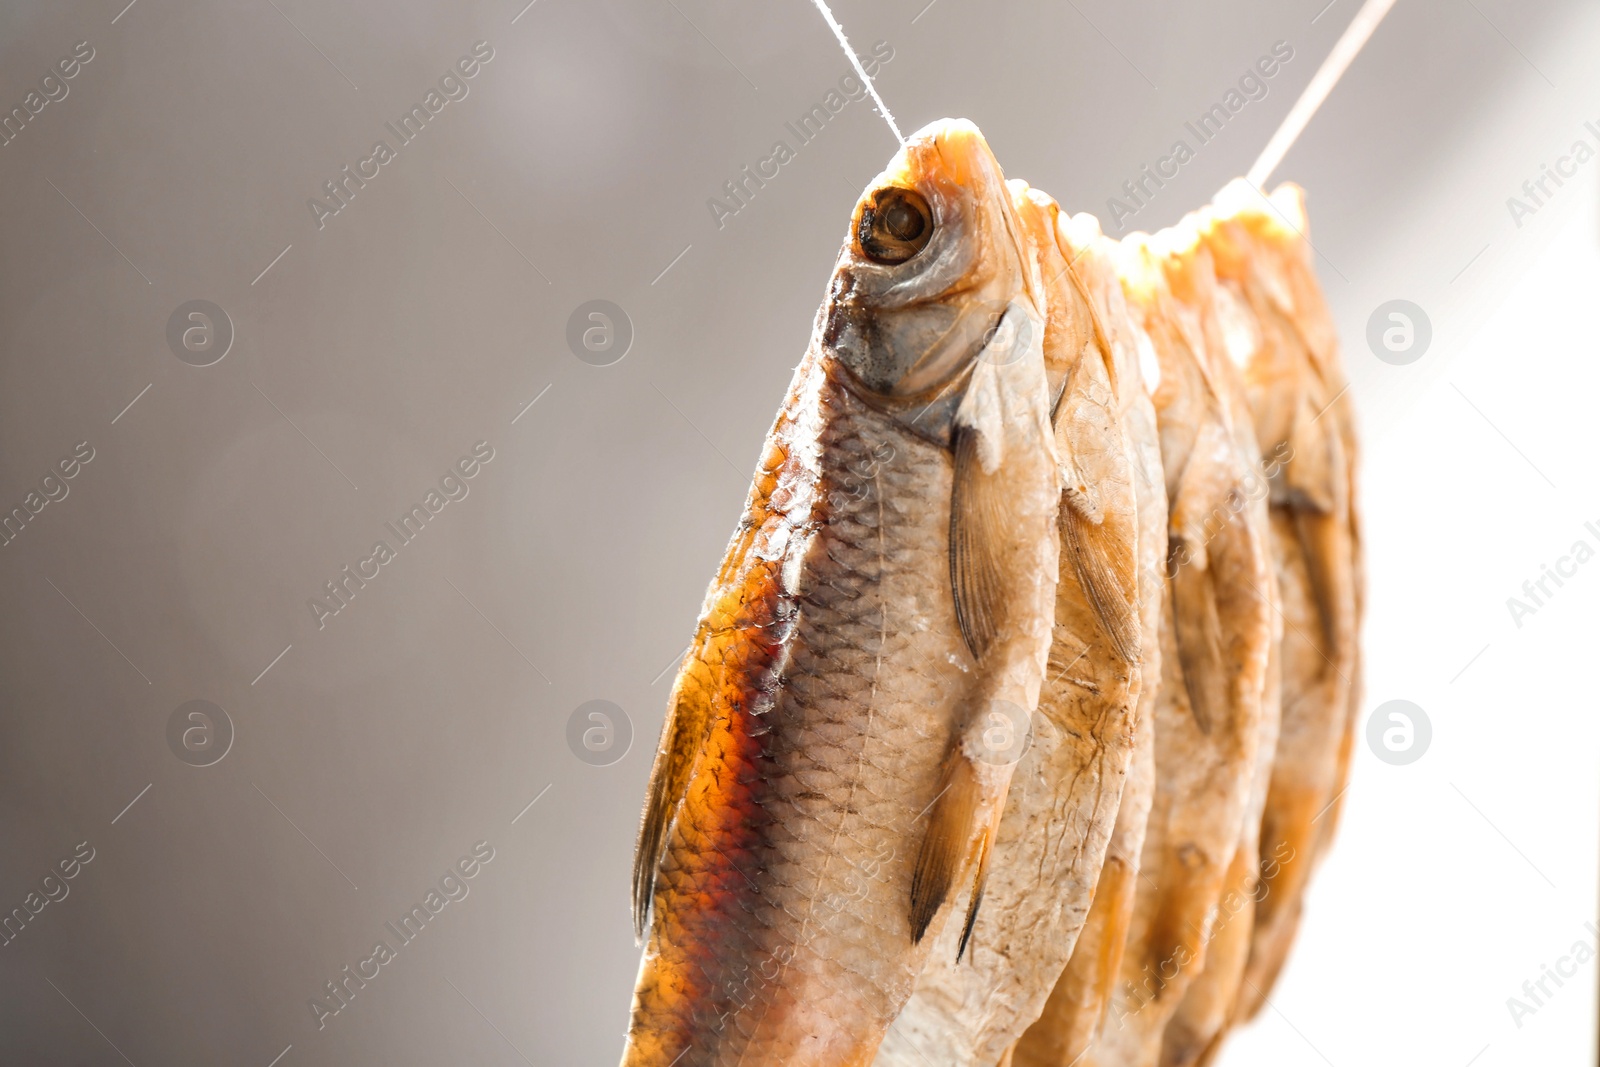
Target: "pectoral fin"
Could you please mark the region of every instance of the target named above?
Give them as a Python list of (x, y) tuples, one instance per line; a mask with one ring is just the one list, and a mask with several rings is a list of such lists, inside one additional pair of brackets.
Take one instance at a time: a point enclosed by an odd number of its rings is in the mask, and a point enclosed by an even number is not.
[(1302, 397), (1289, 438), (1290, 457), (1285, 465), (1283, 481), (1289, 504), (1297, 509), (1331, 513), (1342, 510), (1345, 461), (1336, 423), (1331, 417), (1322, 421), (1307, 398)]
[(1171, 586), (1178, 653), (1191, 712), (1201, 732), (1209, 734), (1213, 724), (1226, 718), (1228, 702), (1228, 679), (1224, 661), (1222, 628), (1218, 610), (1214, 575), (1204, 560), (1176, 564)]
[(1141, 632), (1137, 609), (1135, 561), (1126, 536), (1102, 523), (1093, 523), (1067, 500), (1061, 510), (1060, 526), (1063, 548), (1098, 620), (1116, 654), (1126, 662), (1133, 663), (1139, 661)]
[(957, 884), (971, 885), (971, 895), (958, 950), (958, 959), (971, 936), (1014, 762), (996, 754), (983, 738), (992, 725), (972, 709), (991, 702), (1026, 703), (1024, 725), (1038, 699), (1038, 672), (1042, 670), (1049, 644), (1049, 609), (1059, 566), (1052, 532), (1058, 460), (1045, 411), (1047, 389), (1040, 346), (1042, 324), (1033, 310), (1012, 302), (975, 367), (955, 419), (949, 541), (950, 582), (955, 615), (964, 640), (975, 661), (976, 693), (947, 760), (938, 792), (927, 810), (928, 821), (912, 877), (908, 916), (914, 941), (920, 941)]
[(1011, 533), (1007, 523), (1009, 508), (999, 471), (985, 472), (979, 455), (980, 431), (959, 424), (955, 430), (954, 451), (955, 455), (950, 527), (950, 574), (957, 620), (966, 643), (975, 660), (981, 660), (998, 632), (1003, 611), (1004, 546)]
[(1114, 383), (1093, 344), (1087, 344), (1072, 371), (1054, 417), (1057, 448), (1062, 461), (1062, 503), (1058, 519), (1062, 548), (1093, 612), (1115, 653), (1127, 663), (1139, 661), (1141, 630), (1137, 609), (1136, 506), (1126, 445), (1115, 403)]
[[(1321, 625), (1324, 657), (1331, 663), (1343, 661), (1354, 638), (1354, 599), (1350, 561), (1352, 553), (1347, 523), (1348, 497), (1345, 481), (1349, 463), (1331, 418), (1317, 432), (1308, 427), (1296, 426), (1294, 452), (1285, 469), (1286, 480), (1292, 488), (1291, 511), (1295, 519), (1296, 534), (1308, 566)], [(1315, 451), (1305, 443), (1309, 440), (1318, 446)]]

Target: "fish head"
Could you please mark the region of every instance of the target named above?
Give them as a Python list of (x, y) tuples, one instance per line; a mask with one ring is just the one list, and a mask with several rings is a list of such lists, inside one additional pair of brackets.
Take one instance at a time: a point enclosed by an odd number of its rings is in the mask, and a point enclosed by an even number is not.
[(1087, 352), (1104, 361), (1110, 378), (1115, 379), (1109, 338), (1075, 262), (1077, 255), (1062, 233), (1063, 215), (1055, 199), (1015, 178), (1008, 183), (1016, 213), (1040, 273), (1047, 310), (1043, 342), (1043, 353), (1053, 412), (1059, 403), (1068, 378)]
[[(1028, 346), (1027, 330), (1043, 319), (1043, 300), (1036, 267), (999, 166), (978, 128), (968, 121), (944, 119), (920, 129), (868, 187), (856, 205), (818, 322), (823, 353), (844, 369), (852, 391), (885, 410), (923, 412), (914, 430), (947, 443), (955, 406), (975, 362), (985, 355), (1005, 362)], [(1011, 311), (1019, 303), (1026, 313)]]

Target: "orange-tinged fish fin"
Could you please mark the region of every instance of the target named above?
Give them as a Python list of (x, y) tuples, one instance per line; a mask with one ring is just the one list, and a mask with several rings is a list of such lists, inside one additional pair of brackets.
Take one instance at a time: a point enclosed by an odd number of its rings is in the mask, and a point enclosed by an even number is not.
[(642, 943), (651, 905), (658, 866), (679, 803), (687, 786), (695, 759), (704, 741), (710, 719), (707, 696), (691, 668), (682, 674), (675, 684), (647, 789), (647, 797), (634, 858), (632, 902), (636, 941)]
[(775, 564), (754, 551), (772, 514), (771, 497), (789, 453), (788, 439), (793, 418), (788, 407), (781, 411), (768, 438), (744, 517), (713, 581), (699, 626), (674, 682), (648, 786), (634, 859), (632, 901), (636, 940), (642, 943), (649, 917), (658, 870), (680, 805), (717, 714), (727, 712), (728, 693), (742, 688), (750, 646), (737, 635), (749, 623), (769, 616)]
[(1058, 520), (1062, 549), (1117, 657), (1131, 664), (1139, 660), (1141, 628), (1137, 613), (1137, 563), (1131, 547), (1134, 538), (1125, 521), (1107, 524), (1106, 517), (1132, 511), (1132, 477), (1117, 399), (1119, 392), (1110, 339), (1091, 293), (1071, 260), (1074, 251), (1060, 243), (1059, 207), (1047, 197), (1030, 190), (1018, 213), (1039, 232), (1043, 273), (1056, 280), (1070, 276), (1070, 284), (1055, 285), (1046, 336), (1046, 366), (1067, 366), (1050, 412), (1061, 469), (1063, 495)]
[(1321, 652), (1330, 663), (1339, 661), (1346, 646), (1354, 641), (1349, 570), (1351, 550), (1347, 519), (1349, 508), (1345, 478), (1350, 465), (1337, 429), (1330, 418), (1319, 427), (1304, 404), (1288, 446), (1293, 450), (1283, 472), (1289, 504), (1296, 521), (1296, 536), (1307, 561), (1324, 642)]
[(1191, 713), (1202, 733), (1209, 734), (1214, 723), (1228, 715), (1228, 677), (1224, 661), (1222, 626), (1218, 611), (1215, 577), (1209, 567), (1191, 562), (1176, 565), (1171, 587), (1178, 654)]
[[(974, 857), (973, 842), (983, 804), (985, 791), (975, 768), (965, 756), (958, 752), (953, 754), (947, 765), (939, 793), (931, 805), (926, 829), (913, 874), (910, 898), (910, 919), (914, 942), (920, 942), (935, 916)], [(975, 902), (982, 888), (979, 882), (974, 888)], [(982, 832), (986, 835), (991, 831), (986, 826)]]
[[(1228, 638), (1234, 635), (1219, 605), (1225, 597), (1224, 578), (1218, 575), (1219, 558), (1251, 537), (1249, 517), (1244, 513), (1249, 504), (1238, 484), (1238, 460), (1232, 440), (1216, 421), (1208, 421), (1198, 434), (1171, 501), (1168, 563), (1169, 587), (1178, 655), (1191, 714), (1202, 733), (1209, 734), (1214, 725), (1232, 718), (1231, 677), (1227, 661)], [(1246, 547), (1242, 554), (1248, 558), (1254, 550)]]
[(950, 525), (950, 573), (956, 613), (962, 634), (974, 658), (981, 660), (997, 634), (1004, 606), (1003, 553), (1015, 527), (1009, 520), (1012, 509), (1000, 471), (985, 472), (980, 456), (980, 431), (957, 424), (954, 442), (954, 472)]
[(1344, 473), (1347, 465), (1337, 427), (1332, 419), (1322, 422), (1308, 401), (1302, 398), (1288, 442), (1289, 456), (1284, 468), (1282, 481), (1288, 504), (1299, 509), (1329, 514), (1344, 510)]
[(979, 908), (982, 902), (993, 844), (998, 834), (1000, 820), (1004, 807), (1003, 802), (993, 806), (989, 825), (985, 828), (977, 845), (978, 855), (974, 873), (970, 900), (958, 946), (956, 961), (960, 962), (973, 932), (977, 919)]
[(1136, 575), (1131, 566), (1135, 561), (1126, 549), (1126, 538), (1087, 519), (1069, 503), (1063, 505), (1061, 517), (1062, 546), (1101, 626), (1117, 655), (1127, 663), (1139, 661), (1141, 629), (1137, 612)]
[(1058, 522), (1063, 549), (1101, 627), (1117, 655), (1129, 664), (1139, 661), (1141, 623), (1138, 616), (1137, 563), (1132, 529), (1115, 519), (1131, 510), (1132, 483), (1112, 385), (1103, 363), (1086, 352), (1074, 368), (1056, 414), (1056, 441), (1062, 461), (1063, 499)]

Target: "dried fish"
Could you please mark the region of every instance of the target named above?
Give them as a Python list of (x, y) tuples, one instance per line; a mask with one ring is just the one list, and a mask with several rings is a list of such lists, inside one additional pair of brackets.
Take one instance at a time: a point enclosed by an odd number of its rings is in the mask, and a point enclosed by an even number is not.
[(1354, 431), (1332, 322), (1312, 274), (1303, 193), (1295, 186), (1281, 186), (1268, 202), (1242, 181), (1219, 193), (1214, 223), (1206, 236), (1240, 319), (1254, 328), (1234, 330), (1236, 358), (1242, 367), (1264, 462), (1272, 473), (1271, 508), (1278, 576), (1284, 604), (1283, 723), (1260, 831), (1263, 878), (1248, 965), (1240, 987), (1240, 1016), (1253, 1016), (1272, 987), (1297, 927), (1304, 890), (1322, 849), (1320, 818), (1343, 788), (1358, 671), (1359, 582), (1353, 502)]
[(1213, 1060), (1229, 1028), (1258, 1010), (1293, 940), (1307, 878), (1329, 844), (1352, 752), (1363, 575), (1355, 499), (1355, 430), (1333, 328), (1312, 271), (1301, 193), (1287, 185), (1267, 199), (1242, 181), (1173, 228), (1116, 242), (1021, 181), (1008, 184), (975, 126), (946, 119), (917, 132), (859, 200), (811, 340), (770, 434), (740, 523), (706, 599), (693, 644), (674, 686), (642, 818), (634, 880), (635, 929), (645, 942), (623, 1067), (912, 1067), (1188, 1067)]
[(1267, 684), (1276, 617), (1264, 494), (1252, 493), (1258, 450), (1241, 386), (1221, 347), (1213, 305), (1216, 284), (1211, 259), (1192, 228), (1182, 225), (1151, 238), (1137, 235), (1123, 243), (1120, 271), (1137, 324), (1145, 332), (1159, 362), (1160, 380), (1154, 393), (1170, 511), (1167, 596), (1162, 625), (1163, 671), (1155, 718), (1156, 786), (1141, 856), (1140, 877), (1119, 982), (1098, 1037), (1082, 1058), (1086, 1067), (1150, 1067), (1159, 1061), (1162, 1034), (1192, 981), (1201, 972), (1249, 801), (1261, 739), (1274, 731)]
[(1097, 1032), (1120, 972), (1129, 925), (1132, 919), (1139, 864), (1154, 787), (1154, 716), (1161, 670), (1160, 623), (1166, 583), (1167, 505), (1155, 411), (1148, 392), (1159, 382), (1159, 367), (1148, 343), (1140, 350), (1140, 333), (1131, 321), (1116, 264), (1117, 243), (1102, 235), (1097, 219), (1079, 213), (1057, 231), (1064, 240), (1064, 251), (1090, 293), (1116, 358), (1121, 386), (1128, 396), (1124, 425), (1136, 462), (1140, 541), (1138, 545), (1142, 676), (1135, 726), (1135, 746), (1092, 905), (1066, 964), (1038, 1017), (1014, 1047), (1014, 1067), (1055, 1067), (1078, 1062)]
[[(1142, 648), (1155, 646), (1165, 512), (1153, 411), (1140, 383), (1136, 354), (1127, 343), (1114, 350), (1100, 303), (1111, 290), (1122, 299), (1114, 279), (1093, 293), (1071, 261), (1077, 257), (1055, 201), (1020, 182), (1011, 182), (1015, 206), (1046, 281), (1045, 364), (1051, 387), (1062, 487), (1059, 514), (1062, 550), (1049, 667), (1034, 722), (1034, 741), (1014, 775), (989, 871), (985, 907), (972, 934), (969, 960), (957, 964), (953, 929), (948, 927), (875, 1062), (881, 1067), (927, 1063), (992, 1067), (1039, 1014), (1049, 991), (1068, 960), (1093, 898), (1136, 742)], [(1141, 618), (1141, 594), (1152, 603)]]
[(971, 930), (1012, 772), (1036, 706), (1050, 644), (1057, 572), (1059, 473), (1043, 362), (1043, 289), (998, 167), (975, 126), (947, 120), (916, 133), (858, 203), (809, 347), (770, 435), (739, 527), (708, 595), (693, 645), (675, 684), (652, 777), (636, 856), (635, 921), (645, 940), (624, 1067), (756, 1064), (835, 1065), (868, 1063), (947, 922)]

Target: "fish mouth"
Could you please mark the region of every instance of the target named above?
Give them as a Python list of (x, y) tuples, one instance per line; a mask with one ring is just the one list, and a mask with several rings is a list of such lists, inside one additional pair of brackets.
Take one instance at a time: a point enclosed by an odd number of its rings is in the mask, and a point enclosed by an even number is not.
[[(820, 345), (853, 393), (878, 409), (915, 412), (950, 395), (958, 398), (975, 360), (988, 342), (1023, 280), (1018, 228), (1000, 168), (978, 128), (966, 120), (944, 118), (915, 132), (858, 201), (818, 322)], [(936, 421), (928, 427), (936, 438), (947, 437)]]

